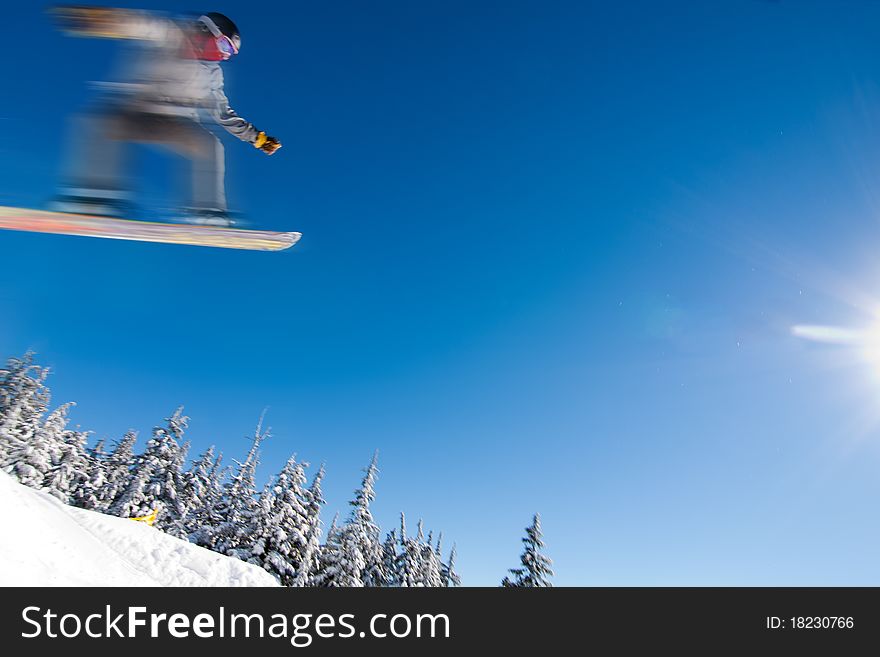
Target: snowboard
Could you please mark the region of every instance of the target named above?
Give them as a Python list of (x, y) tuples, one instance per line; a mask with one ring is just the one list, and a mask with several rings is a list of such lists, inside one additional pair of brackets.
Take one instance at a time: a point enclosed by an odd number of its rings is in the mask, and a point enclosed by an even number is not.
[(139, 221), (88, 215), (0, 206), (0, 229), (152, 242), (264, 251), (280, 251), (291, 247), (302, 237), (300, 232), (275, 232), (228, 227)]

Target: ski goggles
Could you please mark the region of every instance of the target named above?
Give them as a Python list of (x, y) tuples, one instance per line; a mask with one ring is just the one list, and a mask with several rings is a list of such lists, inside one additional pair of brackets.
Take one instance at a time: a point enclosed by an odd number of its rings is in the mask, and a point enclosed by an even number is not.
[(199, 20), (208, 30), (214, 38), (219, 52), (227, 59), (235, 55), (239, 52), (239, 47), (234, 40), (223, 34), (212, 20), (206, 16), (201, 16)]
[(222, 34), (220, 37), (216, 37), (216, 41), (217, 47), (221, 54), (225, 56), (227, 59), (238, 53), (238, 49), (230, 38)]

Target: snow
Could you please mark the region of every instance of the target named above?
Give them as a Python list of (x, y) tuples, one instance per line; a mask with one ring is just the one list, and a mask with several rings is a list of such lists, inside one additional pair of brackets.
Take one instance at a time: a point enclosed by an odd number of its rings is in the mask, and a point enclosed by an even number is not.
[(278, 586), (276, 579), (261, 568), (224, 556), (173, 537), (143, 523), (68, 506), (46, 493), (21, 485), (8, 475), (0, 471), (0, 509), (4, 527), (0, 534), (0, 586)]

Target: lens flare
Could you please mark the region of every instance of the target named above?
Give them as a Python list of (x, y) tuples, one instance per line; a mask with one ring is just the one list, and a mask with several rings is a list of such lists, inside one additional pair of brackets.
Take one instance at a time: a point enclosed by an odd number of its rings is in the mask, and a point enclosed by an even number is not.
[(842, 346), (848, 348), (849, 354), (854, 360), (870, 366), (872, 377), (880, 383), (880, 320), (867, 328), (857, 329), (836, 326), (820, 325), (795, 325), (790, 328), (793, 336), (809, 341)]

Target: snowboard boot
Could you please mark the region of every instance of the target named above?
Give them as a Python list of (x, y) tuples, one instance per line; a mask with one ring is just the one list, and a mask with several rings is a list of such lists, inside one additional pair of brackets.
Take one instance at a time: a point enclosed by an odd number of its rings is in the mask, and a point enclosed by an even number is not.
[(182, 214), (182, 220), (189, 224), (222, 227), (234, 227), (240, 223), (238, 217), (225, 210), (205, 208), (185, 208)]
[(53, 199), (49, 204), (48, 209), (55, 212), (125, 219), (133, 217), (133, 208), (130, 202), (119, 198), (112, 198), (108, 196), (91, 195), (61, 194)]

